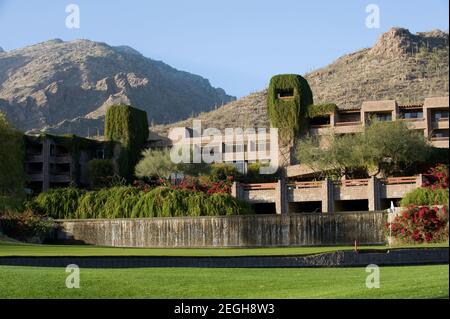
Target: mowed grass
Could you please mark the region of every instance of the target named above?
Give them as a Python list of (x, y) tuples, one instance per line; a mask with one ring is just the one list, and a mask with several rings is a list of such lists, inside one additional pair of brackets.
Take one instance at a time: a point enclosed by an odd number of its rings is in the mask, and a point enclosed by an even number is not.
[(253, 269), (173, 268), (113, 269), (80, 269), (80, 289), (69, 289), (64, 286), (67, 274), (64, 268), (45, 268), (0, 266), (0, 298), (360, 298), (449, 298), (449, 268), (447, 264), (428, 266), (380, 267), (380, 288), (367, 289), (365, 284), (368, 273), (362, 268), (319, 268), (275, 269)]
[[(353, 246), (312, 247), (262, 248), (201, 248), (197, 249), (193, 248), (186, 249), (182, 248), (127, 248), (105, 247), (86, 245), (40, 245), (26, 244), (14, 241), (0, 240), (0, 257), (3, 256), (259, 256), (292, 255), (304, 255), (335, 251), (340, 250), (354, 250)], [(407, 248), (418, 247), (422, 248), (431, 247), (448, 247), (448, 243), (442, 244), (428, 244), (398, 247), (396, 248)], [(363, 246), (358, 249), (388, 249), (388, 246)]]

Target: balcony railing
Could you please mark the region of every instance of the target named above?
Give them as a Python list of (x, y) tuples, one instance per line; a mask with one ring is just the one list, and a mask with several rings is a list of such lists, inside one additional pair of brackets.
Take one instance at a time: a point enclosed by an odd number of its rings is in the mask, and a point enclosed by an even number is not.
[(344, 180), (335, 182), (336, 185), (346, 187), (363, 186), (367, 186), (369, 181), (369, 179), (352, 179), (350, 180)]
[(293, 188), (296, 189), (302, 189), (317, 188), (321, 188), (323, 183), (322, 181), (311, 181), (309, 182), (296, 182), (288, 184), (288, 186)]
[(383, 180), (382, 181), (383, 183), (387, 185), (406, 184), (415, 184), (417, 181), (417, 177), (413, 176), (409, 176), (411, 177), (390, 177)]
[(278, 183), (263, 183), (261, 184), (242, 184), (243, 189), (248, 191), (251, 190), (272, 190), (276, 188), (277, 184)]
[(362, 123), (361, 121), (352, 121), (350, 122), (337, 122), (336, 121), (335, 126), (351, 126), (355, 125), (359, 126), (363, 124)]

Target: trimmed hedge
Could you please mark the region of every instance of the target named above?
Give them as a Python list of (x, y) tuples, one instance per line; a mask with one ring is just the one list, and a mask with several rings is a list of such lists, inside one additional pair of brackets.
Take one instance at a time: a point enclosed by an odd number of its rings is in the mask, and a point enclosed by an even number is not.
[(140, 158), (142, 150), (144, 147), (149, 135), (149, 129), (147, 116), (146, 112), (130, 106), (128, 105), (114, 105), (109, 108), (106, 114), (105, 125), (105, 136), (107, 140), (121, 143), (122, 148), (119, 160), (119, 174), (130, 182), (134, 175), (134, 170), (137, 163)]
[(424, 206), (443, 205), (449, 205), (449, 189), (440, 189), (422, 188), (418, 188), (408, 193), (407, 193), (401, 201), (401, 206), (406, 207), (412, 205)]
[(250, 205), (233, 198), (230, 194), (222, 193), (209, 194), (185, 189), (173, 189), (166, 187), (158, 187), (146, 192), (134, 187), (114, 187), (95, 191), (74, 193), (72, 189), (61, 189), (57, 192), (53, 191), (43, 193), (31, 204), (41, 213), (56, 219), (127, 218), (170, 217), (191, 216), (204, 216), (237, 215), (250, 213)]
[[(300, 130), (306, 123), (305, 119), (308, 105), (313, 104), (313, 95), (310, 87), (306, 79), (299, 75), (295, 74), (283, 74), (274, 76), (270, 81), (267, 100), (268, 116), (272, 126), (279, 129), (280, 142), (285, 145), (291, 143)], [(293, 90), (293, 97), (289, 99), (278, 99), (278, 92), (281, 90)]]

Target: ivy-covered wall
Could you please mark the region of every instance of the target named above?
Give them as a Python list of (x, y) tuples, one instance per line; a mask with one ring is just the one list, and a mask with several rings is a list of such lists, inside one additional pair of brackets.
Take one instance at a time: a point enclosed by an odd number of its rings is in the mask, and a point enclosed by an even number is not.
[(107, 140), (117, 142), (121, 144), (122, 148), (119, 160), (119, 174), (130, 182), (134, 175), (134, 169), (140, 157), (142, 149), (143, 149), (148, 138), (149, 130), (147, 116), (146, 112), (130, 106), (128, 105), (114, 105), (109, 108), (106, 114), (105, 125), (105, 136)]
[[(283, 145), (288, 145), (292, 143), (295, 137), (303, 127), (307, 125), (306, 117), (308, 106), (313, 104), (313, 95), (310, 87), (307, 81), (302, 76), (294, 74), (284, 74), (274, 76), (270, 81), (268, 92), (268, 99), (267, 103), (269, 120), (272, 126), (278, 128), (279, 132), (280, 142)], [(292, 97), (279, 98), (279, 93), (292, 91)]]
[(329, 114), (333, 114), (338, 108), (336, 104), (332, 103), (328, 103), (326, 104), (321, 104), (309, 105), (307, 109), (306, 118), (309, 119), (320, 117), (322, 117)]

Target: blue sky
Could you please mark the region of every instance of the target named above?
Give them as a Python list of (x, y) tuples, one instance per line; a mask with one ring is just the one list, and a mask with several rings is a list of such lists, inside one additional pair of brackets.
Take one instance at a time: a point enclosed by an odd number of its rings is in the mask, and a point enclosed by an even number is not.
[[(222, 87), (230, 94), (242, 96), (265, 87), (272, 75), (279, 73), (296, 73), (303, 74), (313, 69), (327, 65), (343, 54), (374, 45), (381, 33), (393, 26), (407, 27), (412, 32), (428, 31), (436, 28), (449, 30), (448, 0), (313, 0), (306, 1), (298, 0), (149, 0), (43, 0), (37, 1), (15, 0), (0, 0), (0, 47), (9, 50), (55, 38), (66, 40), (83, 38), (115, 45), (129, 45), (148, 57), (166, 62), (174, 67), (204, 76), (210, 80), (212, 85)], [(65, 6), (72, 3), (78, 4), (81, 12), (80, 29), (68, 29), (65, 25), (66, 15)], [(380, 7), (380, 29), (370, 29), (366, 27), (366, 6), (372, 3)]]

